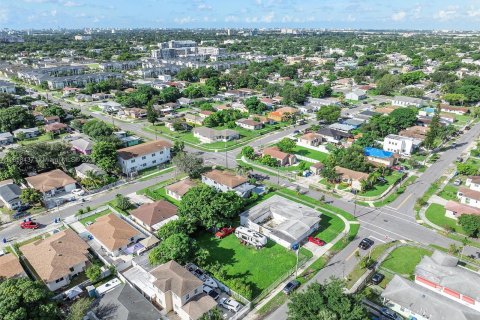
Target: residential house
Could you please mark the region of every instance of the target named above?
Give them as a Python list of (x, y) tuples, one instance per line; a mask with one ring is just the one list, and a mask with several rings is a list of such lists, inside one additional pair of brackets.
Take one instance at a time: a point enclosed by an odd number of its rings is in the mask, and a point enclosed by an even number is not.
[(30, 104), (33, 109), (36, 109), (38, 107), (44, 107), (42, 108), (48, 107), (48, 103), (45, 102), (41, 100), (37, 100), (30, 103)]
[(450, 200), (445, 205), (445, 209), (446, 211), (445, 216), (452, 219), (458, 220), (459, 217), (464, 214), (476, 215), (480, 215), (480, 208), (475, 207), (465, 204)]
[(169, 202), (165, 200), (162, 200), (151, 203), (147, 203), (143, 204), (136, 209), (132, 211), (130, 217), (138, 224), (151, 232), (157, 231), (160, 227), (169, 222), (178, 218), (177, 213), (177, 207)]
[(192, 180), (188, 178), (187, 178), (172, 184), (165, 187), (166, 193), (169, 196), (178, 201), (181, 201), (183, 196), (193, 187), (197, 184)]
[(93, 142), (89, 140), (82, 138), (80, 138), (69, 142), (71, 143), (72, 149), (78, 153), (85, 155), (90, 155), (93, 149)]
[(273, 147), (268, 147), (263, 150), (262, 154), (263, 156), (268, 155), (274, 159), (276, 159), (278, 163), (280, 166), (291, 165), (295, 164), (297, 161), (297, 159), (295, 155), (286, 153), (281, 151), (277, 146), (271, 146)]
[(240, 119), (235, 122), (237, 126), (249, 130), (258, 130), (262, 128), (263, 126), (263, 124), (261, 122), (250, 119), (247, 119), (243, 118), (245, 119)]
[(419, 144), (424, 141), (425, 138), (428, 132), (428, 128), (423, 126), (412, 126), (400, 131), (398, 135), (411, 138), (412, 138), (419, 141), (414, 144)]
[(211, 128), (203, 127), (197, 127), (192, 130), (194, 137), (198, 138), (202, 143), (225, 142), (237, 139), (239, 139), (240, 136), (238, 132), (233, 130), (227, 129), (219, 130)]
[(4, 133), (0, 133), (0, 146), (5, 146), (13, 143), (14, 141), (13, 136), (10, 132), (6, 132)]
[(12, 253), (8, 253), (0, 256), (0, 279), (7, 279), (23, 277), (28, 277), (25, 271), (20, 263), (18, 257)]
[(8, 183), (0, 185), (0, 201), (2, 201), (5, 207), (6, 207), (11, 210), (15, 210), (21, 206), (22, 202), (20, 198), (21, 193), (21, 189), (20, 188), (17, 184), (13, 183)]
[(387, 107), (382, 107), (374, 109), (375, 112), (380, 114), (387, 115), (388, 115), (398, 108), (400, 108), (397, 106), (385, 106)]
[(267, 114), (268, 117), (276, 122), (279, 122), (286, 121), (289, 116), (292, 115), (296, 115), (300, 112), (297, 108), (289, 107), (282, 107), (278, 109)]
[(65, 173), (58, 169), (50, 171), (33, 176), (25, 178), (26, 182), (28, 186), (39, 191), (44, 197), (53, 196), (59, 193), (70, 192), (76, 188), (76, 181)]
[(20, 251), (38, 276), (40, 281), (43, 281), (50, 291), (55, 291), (68, 285), (75, 276), (85, 271), (88, 262), (89, 248), (88, 244), (82, 239), (72, 229), (68, 228), (66, 230), (56, 233), (44, 239), (38, 240), (20, 247)]
[(404, 96), (395, 96), (392, 100), (391, 102), (393, 106), (407, 107), (412, 106), (419, 108), (423, 106), (424, 103), (423, 99)]
[(47, 116), (49, 117), (44, 117), (44, 122), (46, 125), (49, 124), (61, 122), (61, 120), (59, 116)]
[(33, 115), (35, 120), (37, 123), (44, 122), (45, 118), (40, 112), (37, 112), (36, 111), (32, 112)]
[(322, 128), (317, 132), (319, 136), (320, 136), (327, 142), (333, 143), (337, 144), (341, 142), (345, 139), (353, 137), (353, 135), (349, 133), (336, 130), (327, 127), (323, 127), (325, 128)]
[(199, 115), (188, 113), (185, 115), (185, 119), (186, 123), (188, 123), (196, 125), (202, 125), (205, 118)]
[(473, 207), (480, 208), (480, 191), (472, 190), (474, 189), (464, 188), (459, 188), (458, 193), (457, 191), (457, 196), (462, 204), (466, 204)]
[(469, 109), (466, 107), (456, 107), (444, 104), (442, 104), (441, 103), (440, 108), (442, 112), (453, 113), (459, 115), (464, 115), (469, 112)]
[(105, 171), (101, 169), (97, 166), (95, 164), (87, 163), (82, 163), (82, 164), (76, 167), (75, 166), (75, 171), (77, 178), (82, 179), (87, 178), (89, 173), (92, 173), (96, 175), (104, 175)]
[(13, 135), (17, 138), (23, 134), (26, 139), (31, 139), (36, 137), (40, 135), (40, 130), (39, 132), (38, 128), (34, 127), (35, 128), (29, 128), (23, 129), (25, 128), (18, 129), (14, 131), (13, 130)]
[(144, 118), (147, 116), (147, 112), (146, 109), (138, 108), (125, 108), (124, 111), (125, 116), (135, 119), (139, 119)]
[(265, 104), (267, 107), (268, 108), (272, 108), (275, 104), (276, 106), (277, 102), (270, 98), (266, 97), (263, 97), (259, 99), (261, 103)]
[(190, 105), (193, 101), (192, 99), (182, 97), (177, 100), (178, 104), (180, 104), (182, 106)]
[(374, 111), (369, 110), (365, 110), (363, 111), (358, 113), (353, 117), (356, 119), (358, 119), (366, 121), (370, 120), (373, 116), (379, 115), (381, 114)]
[(466, 180), (465, 185), (471, 189), (472, 190), (476, 191), (480, 191), (480, 176), (468, 176)]
[(353, 130), (355, 129), (355, 127), (347, 124), (337, 123), (336, 123), (329, 125), (329, 127), (330, 129), (342, 132), (349, 133)]
[(357, 101), (362, 100), (367, 98), (367, 95), (365, 90), (357, 89), (355, 89), (351, 91), (347, 93), (346, 92), (345, 98), (348, 100), (352, 100)]
[(14, 94), (16, 93), (16, 89), (15, 84), (7, 81), (1, 80), (0, 81), (0, 93)]
[(251, 192), (255, 187), (248, 183), (248, 179), (230, 172), (215, 169), (208, 172), (202, 174), (202, 182), (209, 186), (213, 187), (222, 192), (234, 191), (238, 194), (243, 197), (248, 197), (251, 193)]
[(172, 146), (169, 142), (162, 140), (157, 140), (155, 141), (149, 142), (125, 148), (117, 150), (117, 157), (123, 173), (127, 175), (133, 173), (146, 169), (157, 166), (163, 163), (170, 161), (171, 156), (170, 151)]
[(353, 127), (354, 129), (358, 129), (365, 121), (364, 120), (356, 119), (351, 119), (351, 118), (344, 121), (343, 120), (343, 124)]
[(362, 181), (367, 180), (369, 175), (366, 173), (361, 172), (352, 170), (338, 166), (336, 166), (335, 169), (341, 181), (350, 185), (352, 189), (358, 190), (362, 190)]
[(208, 110), (203, 110), (199, 112), (198, 116), (199, 116), (204, 119), (210, 116), (215, 113), (215, 112)]
[(383, 150), (388, 151), (402, 155), (410, 155), (416, 147), (414, 139), (412, 138), (402, 136), (398, 135), (390, 134), (384, 138), (383, 146)]
[(63, 123), (56, 122), (44, 126), (44, 130), (48, 133), (59, 134), (63, 133), (67, 131), (68, 127), (67, 125)]
[(142, 140), (138, 137), (134, 135), (127, 135), (127, 133), (123, 131), (119, 131), (112, 133), (123, 143), (121, 144), (125, 147), (129, 147), (134, 146), (140, 144)]
[(113, 213), (99, 217), (94, 223), (87, 227), (87, 229), (104, 250), (105, 249), (109, 256), (116, 257), (122, 254), (126, 250), (129, 245), (136, 243), (139, 239), (144, 238), (144, 234)]
[(393, 152), (388, 151), (384, 151), (384, 150), (371, 147), (365, 147), (364, 150), (364, 154), (367, 158), (368, 161), (377, 166), (384, 166), (389, 167), (393, 166), (396, 162), (396, 157), (395, 157)]
[(247, 107), (242, 103), (236, 102), (235, 102), (231, 104), (232, 109), (237, 110), (243, 113), (248, 113), (249, 111)]
[(320, 162), (319, 162), (312, 164), (309, 169), (315, 175), (320, 175), (322, 170), (323, 170), (324, 166), (325, 165)]
[(300, 105), (299, 107), (298, 105), (298, 110), (303, 114), (309, 114), (313, 113), (319, 109), (312, 105)]
[(313, 132), (311, 132), (305, 134), (299, 138), (298, 139), (298, 144), (301, 145), (316, 147), (317, 147), (321, 144), (323, 139), (321, 135), (317, 133)]

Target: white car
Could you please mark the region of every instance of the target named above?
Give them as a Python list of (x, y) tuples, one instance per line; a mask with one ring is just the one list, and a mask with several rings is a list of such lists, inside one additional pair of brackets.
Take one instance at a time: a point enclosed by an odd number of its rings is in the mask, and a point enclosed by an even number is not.
[(75, 189), (70, 192), (73, 194), (79, 196), (81, 196), (85, 194), (85, 191), (82, 189)]
[(230, 298), (222, 298), (220, 301), (220, 305), (229, 310), (235, 313), (239, 311), (241, 309), (242, 305), (236, 301)]

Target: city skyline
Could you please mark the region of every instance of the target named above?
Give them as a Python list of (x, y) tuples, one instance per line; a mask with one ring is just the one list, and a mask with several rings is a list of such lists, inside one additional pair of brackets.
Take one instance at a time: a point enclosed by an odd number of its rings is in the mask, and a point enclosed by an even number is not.
[(212, 28), (281, 28), (374, 29), (421, 29), (425, 30), (438, 29), (477, 30), (480, 22), (480, 0), (444, 1), (439, 0), (429, 1), (420, 0), (386, 4), (379, 1), (340, 0), (333, 3), (325, 1), (271, 0), (251, 0), (230, 2), (214, 0), (198, 0), (174, 2), (163, 0), (143, 0), (135, 2), (124, 0), (117, 1), (105, 0), (100, 3), (90, 0), (21, 0), (13, 2), (5, 3), (0, 10), (0, 25), (13, 29), (72, 28)]

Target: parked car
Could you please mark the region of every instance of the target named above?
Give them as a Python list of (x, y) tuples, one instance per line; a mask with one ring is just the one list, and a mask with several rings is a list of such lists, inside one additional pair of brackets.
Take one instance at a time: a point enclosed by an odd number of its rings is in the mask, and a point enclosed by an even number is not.
[(379, 273), (375, 273), (372, 278), (371, 280), (372, 284), (376, 285), (380, 284), (385, 277), (383, 274)]
[(236, 301), (230, 298), (222, 298), (219, 304), (225, 308), (235, 313), (239, 311), (241, 309), (242, 305)]
[(217, 291), (212, 288), (208, 286), (204, 286), (203, 289), (204, 292), (215, 300), (217, 300), (218, 299), (220, 295)]
[(458, 179), (456, 179), (453, 184), (456, 186), (460, 186), (462, 184), (462, 180)]
[(285, 286), (282, 291), (286, 294), (288, 295), (300, 286), (300, 282), (297, 281), (297, 280), (293, 280), (289, 282), (288, 282)]
[(308, 241), (315, 244), (319, 246), (323, 246), (327, 243), (326, 242), (317, 237), (308, 236)]
[(358, 247), (364, 250), (366, 250), (371, 247), (374, 243), (374, 241), (368, 238), (365, 238), (360, 242)]
[(231, 234), (235, 231), (235, 228), (233, 227), (226, 227), (222, 228), (218, 231), (215, 233), (215, 237), (219, 239), (225, 238), (227, 236)]
[(85, 194), (85, 191), (82, 189), (75, 189), (70, 192), (73, 194), (79, 196), (81, 196)]
[(27, 211), (23, 211), (19, 210), (13, 214), (12, 217), (14, 219), (19, 219), (27, 216), (31, 213)]
[(384, 307), (385, 308), (382, 308), (380, 312), (383, 317), (387, 319), (396, 320), (402, 320), (403, 318), (394, 311), (388, 308)]
[(20, 224), (21, 229), (37, 229), (39, 228), (39, 224), (35, 222), (31, 221), (25, 221)]

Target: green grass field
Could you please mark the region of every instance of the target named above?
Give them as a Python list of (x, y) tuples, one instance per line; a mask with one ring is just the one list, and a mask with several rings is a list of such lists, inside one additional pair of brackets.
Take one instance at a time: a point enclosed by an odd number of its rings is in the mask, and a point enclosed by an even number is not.
[(464, 234), (464, 232), (461, 226), (457, 224), (456, 220), (446, 217), (445, 214), (446, 211), (443, 205), (432, 203), (427, 209), (425, 213), (427, 219), (431, 222), (443, 228), (454, 230), (455, 232)]
[(293, 153), (298, 155), (307, 157), (312, 159), (317, 160), (323, 163), (325, 162), (329, 155), (325, 153), (315, 150), (299, 146), (296, 146), (293, 152)]
[(392, 251), (384, 261), (382, 262), (381, 267), (385, 268), (395, 273), (409, 277), (413, 275), (416, 266), (424, 256), (428, 255), (429, 257), (432, 253), (432, 251), (426, 249), (410, 246), (402, 246)]
[(90, 216), (82, 219), (78, 221), (80, 222), (84, 225), (85, 225), (89, 222), (95, 222), (97, 218), (108, 214), (111, 213), (111, 210), (107, 209), (100, 212)]
[(165, 188), (161, 188), (153, 189), (150, 188), (146, 190), (145, 195), (152, 199), (156, 201), (161, 200), (165, 200), (177, 206), (177, 208), (180, 204), (181, 203), (177, 200), (172, 198), (166, 194), (166, 192)]
[(457, 198), (457, 194), (458, 188), (452, 185), (449, 184), (445, 186), (443, 190), (438, 193), (438, 196), (447, 200), (456, 200)]
[[(296, 263), (296, 257), (294, 252), (288, 250), (272, 241), (269, 241), (265, 247), (259, 250), (249, 246), (242, 245), (233, 234), (221, 240), (214, 238), (212, 234), (206, 232), (196, 237), (200, 247), (208, 250), (210, 254), (207, 264), (218, 262), (224, 268), (225, 272), (224, 278), (219, 279), (236, 291), (243, 291), (238, 286), (238, 281), (242, 281), (250, 285), (253, 297), (257, 296), (265, 289), (294, 267)], [(213, 271), (206, 269), (214, 274), (218, 274), (217, 270)]]
[(345, 223), (338, 217), (327, 212), (322, 212), (321, 219), (319, 229), (315, 236), (323, 240), (328, 243), (332, 241), (343, 231), (345, 227)]
[(402, 174), (399, 173), (395, 171), (390, 174), (391, 175), (384, 177), (387, 181), (387, 183), (383, 184), (377, 184), (371, 189), (359, 193), (359, 195), (363, 196), (368, 197), (378, 196), (385, 192), (385, 191), (399, 179), (401, 178)]

